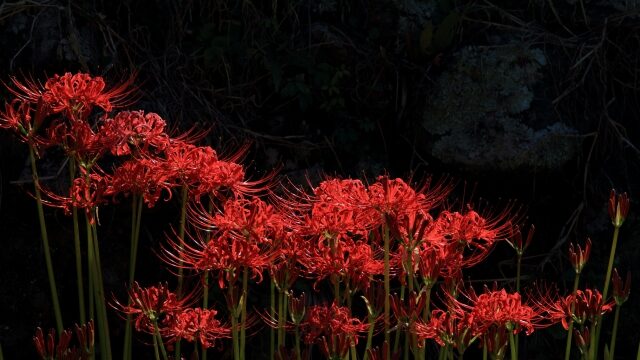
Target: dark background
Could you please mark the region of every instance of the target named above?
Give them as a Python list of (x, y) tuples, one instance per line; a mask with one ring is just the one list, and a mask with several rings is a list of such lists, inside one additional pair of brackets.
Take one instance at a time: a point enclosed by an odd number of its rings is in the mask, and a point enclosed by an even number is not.
[[(622, 229), (615, 266), (639, 274), (640, 246), (636, 199), (640, 190), (639, 166), (640, 3), (633, 1), (543, 0), (517, 1), (378, 0), (266, 1), (8, 1), (0, 4), (0, 79), (7, 82), (11, 76), (41, 80), (56, 73), (83, 71), (104, 77), (110, 85), (136, 71), (140, 98), (133, 108), (160, 113), (177, 132), (195, 126), (214, 129), (204, 142), (229, 152), (248, 142), (252, 146), (245, 164), (250, 175), (257, 178), (277, 167), (295, 183), (317, 182), (323, 174), (371, 179), (382, 173), (420, 180), (430, 175), (458, 183), (451, 206), (467, 202), (497, 212), (514, 198), (537, 227), (536, 236), (522, 263), (526, 285), (534, 278), (556, 280), (561, 288), (571, 287), (573, 273), (565, 253), (569, 242), (593, 238), (593, 256), (583, 275), (583, 285), (602, 286), (610, 246), (611, 228), (605, 206), (611, 187), (631, 194), (631, 215)], [(47, 328), (54, 325), (35, 208), (29, 193), (27, 148), (6, 132), (0, 136), (0, 343), (7, 359), (35, 357), (31, 341), (36, 326)], [(127, 219), (129, 208), (126, 203), (100, 208), (106, 291), (122, 299), (128, 261), (128, 226), (117, 219)], [(60, 211), (46, 209), (60, 296), (67, 327), (74, 322), (76, 292), (70, 220)], [(144, 285), (170, 278), (152, 252), (176, 218), (175, 204), (167, 202), (144, 214), (138, 278)], [(640, 323), (637, 274), (629, 302), (623, 306), (617, 356), (635, 352), (639, 340), (634, 325)], [(501, 243), (487, 263), (465, 274), (475, 280), (511, 278), (515, 272), (513, 250)], [(563, 332), (552, 328), (527, 340), (523, 359), (553, 359), (564, 346)], [(49, 187), (64, 186), (66, 170), (59, 154), (48, 154), (40, 165)], [(117, 355), (122, 324), (112, 312), (113, 343)], [(9, 94), (2, 88), (0, 95), (5, 102)]]

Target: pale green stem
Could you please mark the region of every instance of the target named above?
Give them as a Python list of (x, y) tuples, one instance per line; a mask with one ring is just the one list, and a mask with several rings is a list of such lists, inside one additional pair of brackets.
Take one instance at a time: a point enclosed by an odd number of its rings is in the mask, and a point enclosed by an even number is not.
[(357, 360), (357, 354), (355, 344), (352, 340), (350, 347), (351, 360)]
[[(620, 226), (614, 226), (614, 230), (611, 249), (609, 259), (603, 292), (602, 297), (603, 301), (607, 301), (607, 299), (611, 277), (618, 239), (619, 232)], [(602, 314), (598, 314), (597, 319), (595, 333), (595, 342), (592, 342), (590, 348), (594, 348), (593, 354), (594, 358), (597, 357), (598, 351), (599, 340), (603, 322), (602, 321)]]
[[(183, 185), (182, 189), (181, 200), (181, 212), (179, 224), (179, 232), (178, 234), (180, 239), (179, 252), (180, 252), (179, 257), (180, 257), (179, 262), (178, 277), (177, 294), (179, 298), (182, 298), (183, 294), (184, 271), (183, 266), (183, 252), (184, 246), (183, 241), (185, 241), (186, 214), (188, 199), (188, 189), (187, 185)], [(174, 351), (175, 358), (180, 359), (181, 357), (181, 341), (177, 340), (175, 344), (175, 353)]]
[(518, 359), (517, 350), (515, 346), (515, 338), (513, 332), (514, 331), (509, 330), (509, 337), (511, 356), (511, 360), (516, 360)]
[(183, 279), (183, 269), (182, 262), (183, 264), (182, 255), (184, 245), (183, 244), (185, 234), (186, 220), (186, 214), (188, 199), (188, 187), (185, 185), (183, 185), (181, 193), (181, 212), (180, 216), (179, 225), (178, 235), (180, 239), (180, 254), (178, 274), (178, 280), (177, 293), (179, 297), (182, 297)]
[[(132, 200), (132, 220), (130, 244), (129, 282), (129, 286), (132, 286), (135, 277), (135, 273), (140, 227), (143, 203), (143, 198), (138, 195), (133, 195)], [(123, 359), (127, 360), (131, 359), (132, 349), (132, 319), (131, 314), (128, 314), (126, 326), (123, 353)], [(131, 300), (129, 299), (129, 304)]]
[(43, 205), (41, 195), (38, 175), (36, 165), (35, 152), (32, 146), (29, 146), (32, 175), (34, 185), (40, 229), (41, 239), (42, 240), (49, 285), (51, 294), (54, 313), (58, 334), (62, 334), (63, 330), (63, 323), (55, 279), (50, 250), (47, 230), (44, 215)]
[(299, 324), (296, 324), (295, 329), (295, 339), (296, 343), (295, 344), (296, 358), (297, 360), (301, 360), (300, 343), (300, 339)]
[[(426, 290), (426, 294), (425, 305), (423, 311), (423, 320), (425, 323), (429, 320), (430, 316), (430, 302), (431, 294), (433, 286), (428, 286)], [(426, 359), (426, 346), (422, 346), (424, 347), (421, 350), (421, 359)]]
[(368, 360), (368, 350), (371, 348), (374, 331), (374, 327), (376, 318), (377, 317), (369, 313), (368, 319), (369, 317), (369, 324), (367, 336), (367, 340), (365, 350), (364, 360)]
[[(231, 312), (232, 332), (232, 340), (233, 346), (234, 360), (240, 360), (239, 346), (238, 335), (238, 320), (236, 316), (237, 311), (237, 304), (232, 304), (232, 308), (228, 310)], [(231, 296), (233, 290), (231, 284), (229, 284), (229, 291)]]
[(245, 359), (246, 339), (246, 325), (247, 313), (248, 291), (248, 267), (245, 267), (243, 273), (242, 285), (243, 287), (243, 299), (241, 311), (240, 338), (240, 354), (242, 359)]
[[(393, 353), (396, 353), (398, 350), (400, 341), (400, 337), (402, 325), (401, 323), (402, 319), (398, 319), (397, 325), (397, 329), (395, 334), (393, 350)], [(400, 297), (401, 303), (405, 304), (404, 303), (405, 291), (405, 286), (401, 284)], [(407, 351), (406, 347), (403, 352)]]
[(389, 298), (390, 294), (390, 265), (389, 261), (390, 253), (390, 237), (388, 225), (386, 224), (386, 220), (384, 220), (383, 225), (384, 258), (384, 292), (385, 296), (384, 301), (384, 328), (385, 340), (388, 344), (386, 356), (387, 360), (391, 358), (390, 318), (390, 302)]
[(616, 344), (616, 340), (618, 327), (620, 308), (619, 304), (616, 308), (614, 317), (614, 321), (611, 339), (610, 344), (609, 359), (615, 359), (614, 355)]
[(277, 335), (278, 341), (278, 346), (276, 350), (277, 352), (284, 344), (284, 324), (286, 320), (284, 317), (284, 312), (285, 302), (282, 289), (279, 291), (278, 302), (278, 337)]
[[(110, 337), (107, 314), (101, 265), (99, 247), (97, 236), (97, 230), (95, 224), (90, 224), (89, 220), (89, 216), (87, 213), (86, 220), (87, 226), (89, 230), (87, 234), (91, 237), (92, 243), (93, 258), (94, 268), (92, 269), (94, 280), (94, 287), (97, 316), (99, 324), (98, 325), (100, 335), (101, 349), (104, 350), (103, 355), (103, 359), (112, 360)], [(95, 213), (95, 209), (90, 210)]]
[[(569, 360), (571, 351), (572, 340), (573, 330), (574, 325), (573, 318), (570, 318), (569, 325), (565, 350), (565, 360)], [(574, 280), (573, 289), (572, 294), (575, 295), (579, 284), (580, 273), (576, 273)], [(571, 308), (571, 312), (572, 316), (574, 311), (575, 303), (572, 303)]]
[[(203, 305), (203, 309), (207, 309), (208, 307), (209, 293), (209, 271), (205, 269), (203, 283), (204, 281)], [(201, 347), (201, 360), (206, 360), (207, 358), (207, 349), (203, 344)]]
[[(271, 279), (270, 284), (270, 313), (271, 319), (275, 319), (275, 282), (274, 284), (275, 279)], [(275, 344), (276, 330), (272, 326), (270, 329), (270, 360), (274, 360), (275, 350)], [(279, 320), (277, 325), (280, 325)], [(296, 346), (300, 346), (297, 343)], [(296, 328), (297, 331), (297, 325)]]
[[(72, 209), (72, 213), (74, 236), (74, 245), (76, 269), (77, 285), (80, 323), (86, 323), (84, 295), (83, 273), (80, 238), (79, 221), (77, 207), (73, 205)], [(68, 158), (69, 163), (70, 181), (73, 182), (75, 175), (75, 159)]]
[(488, 353), (486, 339), (483, 339), (483, 351), (482, 358), (483, 360), (487, 360), (488, 356)]
[(161, 336), (159, 330), (158, 323), (157, 325), (157, 320), (153, 320), (154, 330), (154, 336), (155, 340), (159, 346), (160, 350), (162, 354), (162, 358), (165, 360), (168, 360), (168, 356)]

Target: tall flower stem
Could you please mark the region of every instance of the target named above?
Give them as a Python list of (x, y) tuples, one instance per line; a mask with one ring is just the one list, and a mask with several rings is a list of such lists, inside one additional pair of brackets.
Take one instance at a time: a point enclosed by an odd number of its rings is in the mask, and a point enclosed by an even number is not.
[[(90, 222), (88, 213), (86, 219), (87, 234), (89, 246), (88, 252), (90, 252), (93, 259), (92, 264), (93, 266), (89, 268), (90, 275), (93, 279), (93, 283), (94, 299), (96, 307), (96, 313), (98, 320), (98, 324), (100, 344), (100, 348), (102, 352), (102, 358), (108, 360), (112, 359), (110, 338), (104, 291), (98, 240), (96, 226)], [(95, 208), (90, 210), (95, 213)]]
[[(602, 297), (603, 301), (607, 300), (613, 266), (617, 245), (619, 233), (620, 226), (614, 226), (614, 229), (612, 243), (607, 270), (605, 277), (605, 281), (603, 289), (603, 293)], [(591, 343), (590, 350), (593, 349), (593, 353), (592, 354), (593, 358), (597, 357), (598, 351), (598, 344), (602, 327), (602, 314), (598, 314), (595, 329), (595, 337)]]
[(168, 356), (161, 336), (159, 330), (158, 323), (157, 325), (157, 320), (153, 320), (154, 330), (154, 344), (156, 344), (157, 343), (160, 350), (162, 354), (162, 358), (165, 360), (168, 360)]
[[(565, 351), (565, 360), (569, 360), (571, 351), (572, 339), (574, 323), (571, 317), (569, 324), (566, 344)], [(575, 296), (579, 283), (580, 273), (576, 273), (574, 280), (573, 288), (572, 293)], [(572, 303), (571, 308), (571, 312), (573, 315), (575, 304), (576, 303)]]
[[(425, 294), (426, 298), (425, 300), (425, 304), (423, 310), (423, 320), (425, 323), (429, 320), (431, 313), (430, 308), (431, 294), (433, 286), (434, 285), (431, 285), (426, 287)], [(426, 359), (426, 346), (423, 346), (421, 350), (421, 359)]]
[[(207, 309), (208, 308), (209, 296), (209, 271), (205, 270), (203, 277), (203, 309)], [(201, 347), (201, 357), (199, 357), (203, 360), (207, 360), (207, 349), (203, 344)]]
[[(130, 244), (129, 278), (129, 287), (133, 283), (135, 276), (135, 271), (139, 238), (141, 219), (143, 204), (143, 200), (141, 196), (137, 195), (133, 195), (132, 200), (132, 220)], [(127, 319), (123, 351), (123, 359), (127, 360), (131, 359), (132, 347), (132, 321), (131, 314), (127, 314)]]
[(243, 300), (241, 306), (240, 332), (240, 353), (241, 359), (245, 359), (246, 339), (246, 327), (247, 313), (248, 291), (248, 278), (249, 276), (248, 271), (248, 267), (244, 267), (243, 275), (242, 280), (242, 290), (243, 288), (242, 296)]
[(41, 195), (38, 175), (36, 165), (35, 153), (33, 146), (29, 146), (31, 167), (37, 206), (41, 237), (42, 240), (49, 285), (51, 294), (54, 313), (58, 334), (62, 334), (63, 330), (64, 330), (56, 283), (53, 268), (47, 230), (44, 215), (43, 205)]
[(299, 324), (296, 324), (295, 327), (295, 346), (296, 356), (296, 360), (301, 360), (300, 345), (300, 337)]
[[(271, 319), (275, 319), (275, 309), (276, 303), (275, 305), (276, 300), (275, 295), (275, 280), (271, 278), (270, 285), (270, 313)], [(275, 350), (275, 346), (276, 330), (272, 326), (270, 329), (270, 360), (274, 360)], [(280, 323), (278, 321), (278, 331), (280, 327)], [(300, 344), (295, 344), (298, 346)], [(297, 326), (296, 329), (297, 332)]]
[(386, 350), (386, 358), (391, 359), (390, 324), (390, 302), (389, 298), (390, 294), (390, 259), (389, 261), (390, 253), (390, 233), (388, 225), (384, 219), (383, 226), (384, 259), (384, 296), (385, 294), (384, 303), (384, 328), (385, 342), (389, 345)]
[[(77, 207), (73, 205), (72, 212), (74, 239), (75, 262), (76, 268), (77, 286), (80, 322), (84, 324), (86, 321), (84, 284), (83, 276), (82, 257), (81, 251), (80, 236), (79, 221)], [(69, 164), (70, 181), (73, 182), (76, 174), (76, 164), (74, 159), (68, 158)]]
[(184, 245), (183, 244), (185, 232), (186, 222), (186, 217), (188, 198), (188, 187), (184, 184), (181, 191), (181, 210), (179, 224), (178, 235), (180, 239), (180, 257), (178, 273), (178, 278), (177, 293), (179, 297), (182, 297), (183, 291), (183, 277), (182, 254)]
[(615, 359), (614, 354), (616, 345), (617, 329), (618, 331), (619, 315), (621, 306), (616, 306), (612, 334), (610, 343), (609, 358), (610, 359)]
[(509, 330), (509, 340), (510, 344), (511, 360), (517, 360), (518, 358), (516, 345), (515, 347), (515, 338), (512, 330)]
[[(178, 273), (177, 295), (180, 299), (183, 295), (184, 270), (182, 264), (183, 264), (182, 257), (183, 250), (184, 246), (183, 242), (184, 240), (186, 224), (186, 217), (188, 198), (188, 189), (187, 185), (183, 185), (181, 192), (181, 211), (179, 223), (179, 229), (178, 233), (180, 240), (180, 257)], [(180, 359), (181, 357), (181, 341), (177, 340), (175, 344), (175, 358)]]
[[(230, 316), (232, 324), (231, 330), (233, 347), (234, 360), (240, 360), (239, 344), (238, 333), (238, 329), (237, 308), (239, 304), (234, 304), (230, 302), (230, 308), (231, 316)], [(234, 288), (230, 283), (229, 288), (229, 298), (234, 300), (233, 290), (234, 292)]]

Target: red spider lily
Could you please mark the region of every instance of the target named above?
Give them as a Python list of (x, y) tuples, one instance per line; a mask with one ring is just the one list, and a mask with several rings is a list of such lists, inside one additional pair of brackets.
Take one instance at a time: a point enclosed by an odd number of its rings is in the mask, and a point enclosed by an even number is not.
[(615, 301), (616, 305), (621, 306), (628, 298), (630, 293), (631, 279), (631, 273), (627, 271), (627, 275), (623, 286), (622, 280), (617, 271), (618, 270), (614, 268), (612, 277), (613, 289), (613, 297)]
[(160, 197), (163, 191), (166, 193), (166, 200), (171, 199), (172, 193), (172, 185), (166, 181), (161, 171), (159, 171), (160, 166), (156, 160), (144, 159), (139, 159), (129, 160), (123, 163), (114, 170), (110, 180), (108, 193), (113, 196), (120, 194), (133, 194), (142, 195), (144, 200), (148, 207), (153, 207)]
[[(75, 119), (74, 114), (79, 114), (81, 119), (85, 119), (90, 113), (94, 106), (100, 107), (106, 112), (110, 112), (114, 106), (118, 107), (128, 104), (128, 99), (134, 90), (132, 87), (133, 77), (130, 78), (110, 89), (106, 89), (106, 85), (102, 77), (92, 77), (88, 74), (82, 73), (71, 74), (66, 72), (63, 76), (55, 75), (46, 81), (42, 95), (43, 99), (51, 108), (52, 112), (56, 113), (65, 112), (70, 118)], [(35, 90), (28, 91), (35, 94)]]
[(300, 324), (305, 344), (312, 344), (321, 340), (322, 335), (329, 338), (342, 335), (347, 337), (351, 341), (357, 344), (359, 334), (367, 331), (369, 325), (363, 322), (357, 318), (351, 317), (351, 311), (346, 307), (342, 307), (333, 303), (331, 306), (323, 305), (312, 306), (307, 309), (307, 314), (305, 320)]
[(427, 211), (444, 200), (450, 191), (450, 187), (440, 183), (429, 190), (429, 181), (416, 190), (409, 185), (403, 180), (399, 178), (391, 179), (387, 176), (380, 176), (375, 183), (368, 186), (368, 198), (365, 199), (365, 205), (371, 207), (381, 213), (386, 215), (387, 219), (397, 218), (417, 210)]
[(556, 300), (551, 300), (547, 297), (543, 297), (538, 305), (539, 311), (544, 311), (547, 319), (552, 323), (560, 322), (565, 329), (568, 329), (571, 321), (580, 325), (584, 325), (588, 321), (594, 322), (597, 317), (606, 313), (612, 310), (614, 301), (605, 302), (600, 292), (596, 289), (587, 289), (583, 290), (577, 290), (575, 294), (571, 294)]
[(630, 200), (626, 193), (623, 193), (616, 196), (616, 192), (612, 189), (610, 193), (610, 197), (608, 203), (608, 211), (613, 225), (618, 228), (622, 225), (626, 218), (627, 217), (630, 205)]
[[(107, 198), (109, 186), (109, 177), (95, 172), (88, 175), (83, 175), (73, 180), (72, 184), (69, 189), (69, 196), (67, 197), (58, 195), (45, 189), (41, 189), (42, 193), (47, 199), (42, 200), (46, 205), (63, 209), (67, 216), (71, 215), (73, 208), (84, 209), (91, 223), (94, 224), (97, 219), (95, 209), (102, 204), (108, 203)], [(96, 166), (95, 170), (99, 170)]]
[(191, 342), (197, 341), (206, 348), (216, 347), (216, 340), (231, 337), (231, 328), (225, 324), (216, 319), (217, 311), (213, 309), (191, 308), (178, 311), (172, 314), (165, 323), (167, 324), (160, 330), (163, 337), (168, 338), (170, 344), (182, 339)]
[(569, 248), (569, 257), (576, 274), (580, 274), (589, 259), (592, 245), (590, 238), (587, 238), (584, 249), (578, 244), (574, 245), (573, 243), (570, 243)]
[(511, 229), (510, 220), (514, 215), (511, 215), (511, 208), (509, 207), (501, 213), (492, 217), (483, 217), (478, 213), (470, 209), (465, 213), (444, 211), (440, 213), (427, 236), (430, 242), (445, 244), (452, 243), (458, 244), (461, 249), (467, 248), (471, 249), (472, 254), (465, 254), (463, 265), (469, 267), (477, 264), (486, 258), (496, 241), (504, 239), (508, 236), (509, 230)]
[(477, 339), (472, 335), (472, 328), (471, 324), (473, 320), (469, 313), (449, 312), (438, 309), (434, 309), (431, 313), (431, 317), (427, 323), (420, 321), (415, 322), (415, 332), (419, 340), (432, 339), (442, 347), (447, 346), (451, 346), (462, 352)]
[(58, 119), (51, 124), (47, 129), (47, 134), (39, 139), (40, 145), (47, 147), (60, 145), (69, 157), (75, 159), (86, 166), (90, 166), (105, 153), (109, 150), (116, 139), (112, 137), (108, 137), (103, 134), (96, 133), (88, 122), (84, 121), (73, 121), (69, 122)]
[(277, 246), (275, 242), (281, 239), (281, 233), (283, 226), (281, 219), (271, 206), (258, 199), (233, 199), (226, 202), (221, 213), (212, 215), (200, 208), (190, 209), (190, 219), (195, 226), (210, 232), (206, 237), (199, 230), (189, 243), (182, 238), (170, 242), (169, 248), (163, 247), (162, 256), (166, 262), (173, 266), (188, 268), (201, 271), (206, 270), (219, 271), (219, 285), (224, 288), (224, 279), (232, 283), (237, 271), (244, 268), (250, 269), (253, 277), (261, 281), (263, 269), (272, 264), (277, 254)]
[(127, 315), (131, 315), (135, 320), (135, 326), (136, 330), (150, 333), (154, 333), (154, 324), (163, 320), (169, 315), (179, 312), (186, 308), (193, 299), (192, 295), (178, 299), (177, 295), (169, 290), (166, 284), (161, 284), (154, 286), (142, 288), (136, 281), (129, 291), (129, 300), (127, 306), (115, 300), (114, 307), (118, 310)]
[(329, 277), (348, 281), (351, 290), (362, 289), (367, 290), (373, 276), (381, 274), (384, 268), (382, 261), (377, 259), (371, 246), (361, 241), (341, 241), (330, 244), (330, 240), (325, 239), (316, 246), (309, 246), (306, 253), (301, 258), (300, 263), (306, 270), (309, 277), (317, 279), (314, 287), (322, 280)]
[(65, 330), (60, 336), (56, 345), (55, 336), (55, 330), (50, 329), (45, 339), (42, 329), (37, 327), (36, 334), (33, 338), (34, 344), (41, 359), (46, 360), (54, 359), (59, 360), (85, 360), (89, 359), (93, 356), (94, 344), (94, 331), (93, 322), (91, 319), (88, 323), (81, 326), (75, 325), (75, 329), (76, 337), (78, 341), (79, 347), (70, 347), (71, 341), (73, 337), (73, 333), (69, 330)]
[(105, 137), (115, 139), (111, 147), (110, 151), (115, 155), (121, 156), (130, 154), (133, 148), (145, 152), (151, 148), (161, 150), (168, 144), (169, 138), (165, 131), (166, 122), (158, 115), (154, 113), (149, 113), (145, 114), (144, 111), (124, 111), (118, 113), (115, 117), (105, 120), (100, 130), (100, 134)]
[(41, 126), (49, 110), (43, 102), (39, 101), (35, 107), (30, 103), (23, 100), (15, 99), (5, 105), (5, 111), (0, 113), (0, 128), (11, 130), (15, 132), (21, 141), (34, 144), (37, 142), (32, 139), (36, 132)]
[(201, 147), (188, 143), (180, 141), (171, 141), (164, 150), (163, 172), (166, 178), (177, 184), (184, 186), (195, 186), (199, 181), (201, 171), (206, 168), (208, 164), (219, 161), (215, 150), (210, 147)]
[(42, 95), (44, 92), (44, 86), (39, 82), (30, 78), (28, 78), (22, 81), (11, 75), (11, 85), (4, 84), (7, 89), (15, 96), (22, 101), (32, 103), (37, 103), (42, 100)]
[(546, 326), (543, 322), (545, 319), (539, 308), (523, 303), (520, 293), (507, 293), (505, 289), (491, 291), (486, 288), (483, 294), (477, 295), (471, 287), (468, 292), (464, 293), (470, 304), (466, 304), (454, 299), (456, 311), (469, 312), (472, 320), (473, 334), (475, 336), (485, 334), (491, 327), (505, 328), (516, 334), (524, 329), (527, 336), (530, 335), (536, 328), (540, 328)]

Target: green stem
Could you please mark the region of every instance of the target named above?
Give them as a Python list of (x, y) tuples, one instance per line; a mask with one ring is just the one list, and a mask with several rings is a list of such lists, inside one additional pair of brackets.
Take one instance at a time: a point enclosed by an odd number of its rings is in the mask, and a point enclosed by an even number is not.
[[(611, 249), (609, 259), (603, 292), (603, 296), (602, 297), (603, 301), (607, 301), (607, 299), (611, 277), (618, 239), (619, 232), (620, 226), (614, 226), (614, 230)], [(593, 354), (594, 358), (598, 353), (598, 344), (602, 327), (602, 314), (598, 314), (597, 319), (595, 331), (595, 342), (592, 342), (590, 348), (594, 348)]]
[[(240, 360), (239, 352), (238, 331), (238, 324), (236, 314), (237, 304), (231, 304), (232, 308), (230, 310), (231, 314), (232, 330), (231, 328), (232, 334), (232, 340), (233, 346), (234, 360)], [(232, 294), (233, 290), (230, 283), (229, 289), (230, 297), (233, 298)]]
[(300, 337), (299, 326), (300, 325), (296, 324), (295, 329), (295, 344), (296, 358), (297, 360), (301, 360), (300, 343)]
[[(393, 353), (397, 353), (399, 348), (400, 338), (401, 333), (400, 329), (402, 328), (403, 324), (401, 324), (402, 319), (398, 319), (397, 324), (397, 329), (395, 334), (393, 350)], [(404, 305), (405, 291), (405, 286), (401, 284), (400, 296), (400, 300)], [(403, 352), (407, 351), (406, 347), (405, 347)]]
[(368, 350), (371, 348), (374, 331), (374, 327), (376, 320), (376, 316), (372, 315), (374, 314), (369, 314), (368, 319), (369, 317), (369, 324), (367, 336), (367, 340), (365, 350), (364, 360), (368, 360)]
[(41, 237), (44, 252), (48, 278), (52, 300), (56, 324), (57, 333), (61, 335), (64, 329), (55, 279), (50, 250), (47, 230), (44, 215), (43, 204), (41, 196), (39, 181), (36, 165), (35, 152), (32, 146), (29, 146), (31, 167), (37, 206)]
[[(425, 323), (429, 320), (430, 316), (430, 302), (431, 294), (433, 286), (428, 286), (425, 291), (426, 291), (425, 297), (426, 296), (424, 309), (423, 310), (423, 320)], [(426, 346), (423, 346), (421, 350), (421, 359), (426, 359)]]
[[(133, 195), (132, 200), (132, 222), (131, 226), (129, 270), (129, 286), (132, 286), (135, 276), (135, 272), (139, 239), (140, 228), (143, 203), (143, 198), (138, 195)], [(132, 353), (132, 319), (131, 314), (128, 314), (126, 326), (123, 353), (123, 359), (127, 360), (131, 359)]]
[[(574, 325), (573, 318), (571, 318), (569, 324), (566, 344), (565, 351), (565, 360), (569, 360), (571, 351), (572, 340), (573, 330)], [(572, 293), (575, 296), (579, 283), (580, 273), (576, 273), (576, 276), (574, 277), (574, 281)], [(571, 306), (571, 316), (573, 316), (574, 309), (575, 305), (575, 301)]]
[[(91, 224), (89, 220), (89, 216), (87, 213), (86, 222), (88, 233), (92, 242), (93, 261), (94, 267), (89, 271), (93, 273), (94, 281), (94, 291), (97, 315), (98, 319), (98, 325), (100, 336), (101, 348), (103, 351), (103, 358), (108, 360), (112, 359), (109, 329), (104, 291), (103, 278), (102, 274), (99, 247), (97, 236), (97, 230), (95, 224)], [(95, 213), (95, 208), (90, 210)]]
[[(271, 319), (275, 319), (275, 282), (274, 284), (275, 279), (271, 279), (270, 284), (270, 313)], [(274, 360), (275, 350), (275, 344), (276, 330), (272, 326), (270, 329), (270, 360)], [(278, 320), (278, 327), (280, 324)], [(297, 325), (296, 328), (297, 331)], [(298, 346), (300, 345), (296, 344)]]
[(517, 350), (515, 346), (515, 338), (512, 330), (509, 330), (509, 337), (511, 356), (511, 360), (517, 360), (518, 358), (517, 354)]
[(162, 358), (165, 360), (168, 360), (168, 356), (161, 336), (159, 330), (158, 323), (157, 325), (157, 320), (153, 320), (154, 328), (154, 336), (155, 340), (159, 346), (160, 349), (162, 354)]
[[(72, 213), (74, 236), (74, 245), (76, 269), (79, 311), (79, 317), (82, 324), (86, 323), (84, 295), (83, 272), (80, 238), (79, 221), (77, 207), (73, 205), (72, 209)], [(69, 163), (70, 181), (73, 182), (76, 172), (75, 168), (76, 164), (74, 159), (68, 158)]]
[(616, 306), (616, 308), (614, 318), (613, 330), (610, 343), (609, 359), (615, 359), (614, 355), (616, 344), (616, 340), (618, 327), (620, 308), (620, 306)]
[(185, 185), (183, 185), (181, 195), (181, 211), (179, 223), (179, 228), (178, 235), (180, 239), (180, 257), (178, 273), (178, 278), (177, 295), (181, 298), (183, 294), (182, 292), (183, 284), (183, 272), (182, 260), (183, 244), (185, 232), (186, 222), (186, 213), (188, 198), (188, 187)]
[(355, 344), (352, 340), (350, 347), (351, 360), (357, 360), (357, 354)]
[[(188, 199), (188, 189), (187, 185), (183, 185), (182, 189), (181, 200), (181, 212), (179, 224), (179, 233), (178, 233), (180, 240), (180, 255), (178, 274), (177, 297), (182, 298), (183, 294), (184, 270), (182, 265), (183, 263), (182, 256), (184, 245), (183, 243), (185, 235), (186, 219), (186, 214)], [(177, 340), (175, 344), (175, 350), (174, 355), (176, 359), (181, 359), (181, 341)]]
[(488, 356), (488, 353), (486, 339), (483, 339), (483, 351), (482, 358), (483, 360), (487, 360)]
[(247, 313), (248, 291), (248, 267), (244, 267), (242, 284), (243, 288), (243, 298), (241, 311), (240, 338), (240, 354), (242, 359), (245, 359), (246, 337), (246, 323)]
[(278, 346), (276, 350), (277, 352), (284, 344), (284, 327), (286, 319), (284, 317), (284, 309), (285, 305), (284, 292), (280, 288), (278, 299), (278, 337), (277, 335), (278, 341)]
[[(208, 307), (209, 295), (209, 271), (205, 269), (203, 283), (204, 281), (203, 305), (203, 309), (207, 309)], [(201, 354), (202, 354), (201, 358), (202, 360), (206, 360), (207, 358), (207, 349), (203, 344), (201, 347)]]
[(386, 358), (391, 359), (390, 326), (390, 302), (389, 298), (390, 294), (390, 265), (389, 261), (390, 253), (390, 237), (388, 225), (384, 219), (383, 226), (384, 259), (384, 296), (385, 294), (384, 303), (384, 329), (385, 341), (388, 345), (387, 347)]

